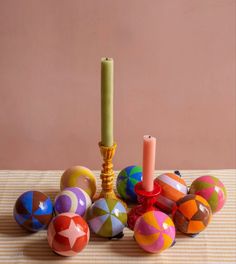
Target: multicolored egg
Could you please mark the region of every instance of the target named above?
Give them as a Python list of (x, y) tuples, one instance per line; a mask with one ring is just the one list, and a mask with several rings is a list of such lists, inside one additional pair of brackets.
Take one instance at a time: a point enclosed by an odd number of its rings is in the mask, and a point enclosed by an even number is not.
[(204, 230), (210, 222), (212, 216), (212, 212), (210, 206), (206, 200), (202, 197), (198, 195), (189, 194), (177, 201), (175, 206), (173, 210), (173, 220), (177, 229), (182, 232), (186, 234), (197, 234)]
[(47, 236), (49, 245), (54, 252), (60, 255), (65, 256), (74, 256), (85, 248), (88, 243), (90, 235), (89, 227), (85, 221), (82, 217), (76, 214), (72, 213), (62, 213), (55, 217), (51, 222), (48, 227)]
[(53, 205), (49, 197), (43, 193), (38, 191), (27, 191), (18, 197), (15, 204), (14, 209), (14, 217), (16, 221), (20, 226), (29, 231), (35, 232), (46, 228), (50, 222), (52, 218), (53, 214)]
[(116, 188), (121, 198), (129, 202), (136, 202), (137, 200), (137, 196), (134, 190), (134, 185), (142, 180), (142, 167), (138, 166), (128, 166), (120, 172), (117, 178), (116, 184)]
[(71, 188), (66, 188), (56, 196), (54, 203), (54, 209), (56, 214), (59, 214), (69, 212), (78, 214), (83, 217), (85, 214), (87, 210), (91, 205), (91, 200), (89, 196), (85, 191), (80, 188), (76, 187), (69, 187)]
[(88, 223), (93, 232), (98, 235), (104, 237), (110, 237), (110, 238), (115, 236), (122, 232), (127, 222), (127, 213), (126, 209), (123, 205), (119, 200), (109, 198), (105, 199), (106, 198), (100, 198), (99, 200), (95, 201), (89, 209), (88, 208), (87, 219)]
[(209, 204), (211, 208), (213, 213), (220, 211), (223, 207), (225, 203), (227, 196), (226, 189), (223, 183), (217, 178), (213, 176), (201, 176), (193, 181), (190, 188), (189, 193), (199, 195), (206, 199)]
[(156, 205), (163, 211), (167, 213), (171, 213), (176, 201), (183, 197), (187, 194), (188, 190), (187, 186), (183, 178), (180, 177), (180, 175), (173, 173), (165, 173), (159, 176), (154, 180), (161, 186), (162, 190), (160, 194), (157, 198), (157, 202)]
[(61, 189), (62, 190), (68, 187), (78, 187), (84, 190), (89, 196), (90, 196), (91, 200), (96, 192), (96, 178), (92, 171), (85, 167), (81, 166), (75, 166), (66, 170), (61, 177), (60, 187)]
[(175, 233), (176, 233), (174, 224), (170, 217), (164, 213), (160, 211), (150, 211), (145, 213), (139, 217), (135, 224), (134, 231), (134, 236), (136, 241), (142, 249), (148, 252), (153, 253), (159, 253), (164, 250), (170, 247), (173, 243), (175, 239)]

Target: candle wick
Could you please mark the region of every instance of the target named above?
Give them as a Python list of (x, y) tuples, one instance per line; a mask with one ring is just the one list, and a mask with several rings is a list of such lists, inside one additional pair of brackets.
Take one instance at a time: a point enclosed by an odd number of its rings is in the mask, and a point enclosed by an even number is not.
[(107, 58), (106, 56), (106, 60), (109, 60), (108, 56)]
[(150, 134), (148, 137), (151, 138)]

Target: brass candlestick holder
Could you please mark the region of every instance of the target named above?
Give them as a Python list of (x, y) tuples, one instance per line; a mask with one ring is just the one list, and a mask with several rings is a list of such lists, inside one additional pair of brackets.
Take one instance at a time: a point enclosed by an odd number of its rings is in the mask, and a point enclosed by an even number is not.
[(102, 164), (102, 168), (100, 177), (102, 181), (102, 190), (98, 198), (109, 198), (118, 199), (114, 191), (113, 187), (113, 183), (115, 174), (114, 175), (112, 160), (115, 154), (115, 149), (116, 151), (117, 144), (115, 143), (110, 147), (106, 147), (101, 144), (101, 142), (99, 142), (99, 145), (100, 151), (102, 155), (104, 163)]

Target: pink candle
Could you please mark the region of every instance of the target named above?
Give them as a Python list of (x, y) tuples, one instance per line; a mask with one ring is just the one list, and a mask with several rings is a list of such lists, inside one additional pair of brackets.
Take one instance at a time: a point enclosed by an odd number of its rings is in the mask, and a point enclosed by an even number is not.
[(156, 138), (148, 135), (145, 135), (143, 139), (144, 139), (143, 144), (143, 173), (142, 186), (144, 190), (148, 192), (152, 192), (153, 190), (153, 178), (155, 167), (155, 163), (156, 143)]

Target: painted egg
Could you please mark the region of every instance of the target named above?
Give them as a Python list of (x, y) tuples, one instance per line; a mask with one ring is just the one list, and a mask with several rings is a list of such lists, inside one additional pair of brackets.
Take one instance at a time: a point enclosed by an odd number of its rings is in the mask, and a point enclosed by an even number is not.
[(190, 188), (189, 193), (199, 195), (206, 199), (209, 204), (211, 208), (213, 213), (220, 211), (223, 207), (225, 203), (227, 196), (226, 189), (223, 183), (217, 178), (213, 176), (201, 176), (193, 181)]
[(84, 190), (84, 191), (90, 196), (91, 200), (96, 192), (96, 178), (92, 171), (85, 167), (81, 166), (75, 166), (66, 170), (61, 177), (60, 188), (62, 190), (68, 187), (78, 187)]
[(46, 228), (50, 222), (52, 218), (53, 214), (53, 205), (49, 197), (43, 193), (38, 191), (27, 191), (18, 197), (15, 204), (14, 209), (14, 217), (16, 221), (20, 226), (29, 231), (35, 232)]
[(88, 223), (92, 231), (96, 234), (103, 237), (113, 237), (117, 235), (122, 232), (127, 222), (127, 213), (126, 209), (119, 200), (108, 198), (100, 198), (99, 200), (95, 201), (89, 209), (88, 208), (87, 219)]
[(63, 213), (56, 216), (51, 222), (48, 228), (47, 235), (49, 245), (54, 252), (60, 255), (65, 256), (74, 256), (85, 248), (88, 243), (90, 235), (89, 227), (85, 221), (82, 217), (76, 214), (72, 213)]
[(91, 200), (89, 196), (85, 191), (80, 188), (76, 187), (72, 187), (70, 188), (66, 188), (56, 196), (54, 204), (54, 209), (56, 214), (59, 214), (69, 212), (78, 214), (83, 217), (85, 214), (87, 210), (91, 205)]
[(159, 253), (164, 250), (168, 248), (172, 245), (175, 240), (175, 233), (176, 233), (174, 224), (170, 217), (164, 213), (160, 211), (150, 211), (145, 213), (139, 217), (135, 224), (134, 231), (134, 236), (136, 241), (141, 248), (146, 251), (152, 253)]
[(120, 172), (117, 178), (116, 184), (116, 188), (121, 198), (129, 202), (136, 202), (137, 200), (137, 196), (134, 190), (134, 185), (142, 180), (142, 167), (138, 166), (128, 166)]
[(156, 205), (163, 211), (167, 213), (171, 213), (176, 201), (183, 197), (187, 194), (188, 190), (187, 186), (183, 178), (180, 177), (180, 175), (173, 173), (165, 173), (159, 176), (154, 180), (161, 186), (162, 190), (160, 194), (157, 198), (157, 202)]
[(173, 220), (177, 229), (182, 232), (186, 234), (196, 234), (202, 231), (206, 228), (210, 221), (212, 216), (212, 212), (210, 206), (206, 200), (202, 197), (198, 195), (189, 194), (177, 201), (175, 206), (173, 210)]

